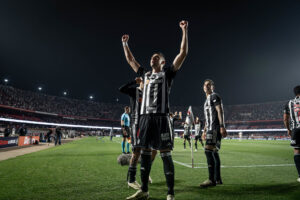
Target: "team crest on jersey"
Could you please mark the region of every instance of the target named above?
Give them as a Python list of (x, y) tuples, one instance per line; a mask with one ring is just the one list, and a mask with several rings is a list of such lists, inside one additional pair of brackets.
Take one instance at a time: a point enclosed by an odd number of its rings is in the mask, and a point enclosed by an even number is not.
[(170, 139), (170, 137), (169, 133), (162, 133), (161, 135), (161, 139), (162, 141), (166, 141)]
[(291, 140), (290, 144), (293, 145), (297, 144), (296, 143), (296, 141), (295, 140)]

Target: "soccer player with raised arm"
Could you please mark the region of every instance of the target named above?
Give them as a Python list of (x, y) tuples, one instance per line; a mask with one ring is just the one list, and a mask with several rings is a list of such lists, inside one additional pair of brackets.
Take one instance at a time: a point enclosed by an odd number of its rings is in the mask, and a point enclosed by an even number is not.
[(143, 77), (144, 83), (143, 95), (140, 114), (141, 114), (139, 122), (138, 146), (142, 148), (141, 157), (141, 177), (142, 187), (135, 194), (127, 198), (128, 200), (145, 199), (149, 199), (148, 184), (148, 179), (151, 169), (151, 149), (160, 150), (160, 154), (163, 162), (165, 176), (168, 188), (167, 196), (167, 200), (174, 200), (174, 166), (171, 154), (171, 150), (173, 149), (173, 134), (172, 127), (169, 116), (169, 96), (172, 83), (177, 72), (181, 67), (188, 53), (188, 21), (182, 21), (178, 24), (182, 30), (182, 38), (180, 51), (170, 66), (165, 66), (166, 61), (164, 55), (160, 53), (154, 53), (152, 56), (150, 61), (151, 71), (146, 72), (144, 68), (137, 62), (130, 50), (128, 45), (129, 35), (123, 35), (122, 38), (123, 47), (126, 59), (129, 64), (138, 75)]
[(213, 81), (209, 79), (204, 81), (203, 89), (206, 95), (206, 100), (204, 104), (204, 112), (206, 121), (204, 130), (203, 137), (206, 141), (205, 148), (205, 153), (207, 160), (209, 176), (209, 179), (200, 184), (200, 187), (216, 186), (216, 184), (223, 184), (221, 177), (220, 168), (221, 164), (219, 155), (219, 151), (221, 144), (221, 138), (227, 136), (227, 133), (225, 127), (224, 113), (222, 101), (219, 95), (213, 91), (215, 87)]
[(291, 138), (291, 142), (290, 144), (294, 149), (294, 160), (296, 168), (298, 173), (298, 177), (297, 181), (300, 182), (300, 85), (299, 85), (294, 88), (295, 98), (290, 100), (286, 105), (284, 111), (284, 117), (283, 115), (285, 127), (287, 128), (288, 134)]

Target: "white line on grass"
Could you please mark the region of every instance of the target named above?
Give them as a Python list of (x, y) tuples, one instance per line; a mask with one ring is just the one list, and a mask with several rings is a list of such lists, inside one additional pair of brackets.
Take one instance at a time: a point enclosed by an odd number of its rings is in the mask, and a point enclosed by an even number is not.
[[(295, 166), (295, 164), (271, 164), (267, 165), (249, 165), (233, 166), (223, 166), (222, 164), (221, 168), (248, 168), (265, 167), (278, 167), (291, 166)], [(191, 168), (193, 167), (189, 164), (180, 162), (179, 161), (173, 160), (173, 162), (186, 167)], [(195, 167), (193, 168), (202, 169), (207, 169), (207, 166), (203, 167)], [(197, 162), (196, 164), (198, 164)], [(201, 162), (200, 164), (202, 164)]]

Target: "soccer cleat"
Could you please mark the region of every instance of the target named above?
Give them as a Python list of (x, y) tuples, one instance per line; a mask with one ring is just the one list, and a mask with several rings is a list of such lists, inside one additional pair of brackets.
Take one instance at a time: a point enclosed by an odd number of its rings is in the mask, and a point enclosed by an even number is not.
[(167, 196), (167, 200), (175, 200), (175, 199), (174, 195), (172, 195), (168, 194)]
[(201, 185), (200, 183), (200, 187), (207, 187), (216, 186), (216, 183), (210, 180), (208, 180), (204, 181)]
[(219, 180), (217, 180), (216, 183), (218, 185), (224, 184), (223, 183), (221, 179)]
[(131, 183), (129, 181), (128, 183), (128, 187), (130, 187), (136, 190), (139, 190), (141, 188), (140, 184), (136, 181)]
[(149, 192), (143, 192), (142, 190), (138, 190), (136, 193), (131, 196), (127, 197), (126, 200), (148, 200), (149, 198)]
[(149, 179), (148, 181), (151, 185), (153, 182), (153, 181), (151, 177), (149, 175)]
[(300, 184), (300, 176), (297, 180)]

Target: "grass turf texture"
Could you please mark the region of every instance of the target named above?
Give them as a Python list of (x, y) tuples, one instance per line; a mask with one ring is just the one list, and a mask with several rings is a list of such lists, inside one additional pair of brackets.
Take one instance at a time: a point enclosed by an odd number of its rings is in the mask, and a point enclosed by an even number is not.
[[(121, 151), (121, 138), (114, 138), (112, 143), (106, 138), (98, 140), (94, 137), (89, 137), (71, 143), (0, 162), (0, 199), (19, 200), (29, 199), (70, 200), (86, 200), (91, 199), (95, 200), (124, 199), (136, 191), (127, 188), (126, 179), (128, 166), (122, 167), (116, 163)], [(198, 168), (194, 169), (174, 163), (175, 167), (175, 195), (177, 200), (193, 200), (200, 199), (211, 200), (240, 199), (244, 200), (251, 199), (299, 199), (300, 193), (300, 183), (296, 183), (297, 173), (294, 165), (287, 166), (255, 167), (248, 168), (231, 166), (237, 166), (287, 164), (293, 164), (293, 152), (289, 145), (288, 141), (249, 141), (223, 140), (220, 155), (222, 163), (226, 168), (222, 168), (223, 185), (205, 189), (201, 189), (197, 186), (208, 177), (207, 168)], [(153, 164), (151, 173), (154, 183), (149, 186), (150, 199), (166, 199), (166, 191), (167, 191), (161, 158), (158, 155)], [(190, 151), (189, 147), (184, 151), (183, 146), (183, 140), (176, 138), (173, 159), (191, 166)], [(202, 148), (194, 152), (196, 167), (205, 167), (206, 159)], [(140, 174), (138, 168), (137, 179), (140, 183)]]

